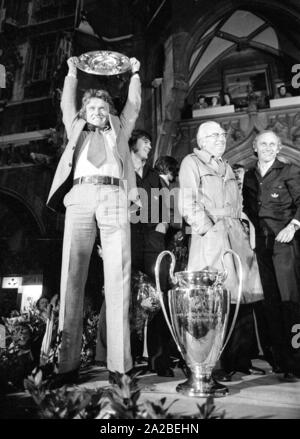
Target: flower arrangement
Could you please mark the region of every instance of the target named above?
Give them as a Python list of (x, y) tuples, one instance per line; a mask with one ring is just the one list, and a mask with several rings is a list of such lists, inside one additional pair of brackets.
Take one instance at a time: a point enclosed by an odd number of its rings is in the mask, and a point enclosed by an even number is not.
[(57, 332), (57, 312), (53, 316), (55, 321), (53, 330), (51, 333), (51, 343), (47, 357), (44, 361), (40, 361), (40, 354), (45, 332), (47, 326), (47, 322), (44, 315), (38, 309), (36, 305), (31, 303), (26, 311), (14, 317), (8, 318), (2, 317), (2, 321), (5, 328), (5, 348), (0, 349), (0, 391), (5, 393), (10, 391), (23, 390), (23, 379), (37, 366), (42, 364), (46, 375), (50, 375), (56, 371), (58, 352), (61, 337)]
[(0, 373), (1, 377), (0, 388), (1, 392), (6, 392), (10, 390), (18, 390), (23, 388), (23, 380), (31, 371), (38, 362), (36, 355), (37, 350), (45, 329), (45, 322), (41, 317), (35, 307), (31, 306), (27, 313), (23, 313), (18, 316), (10, 318), (1, 317), (5, 328), (5, 348), (0, 350)]

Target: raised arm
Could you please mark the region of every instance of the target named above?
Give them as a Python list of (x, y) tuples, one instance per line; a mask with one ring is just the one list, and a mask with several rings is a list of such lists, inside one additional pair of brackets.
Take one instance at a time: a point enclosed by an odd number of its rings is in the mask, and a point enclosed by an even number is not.
[(130, 58), (131, 65), (132, 71), (132, 75), (130, 81), (127, 100), (123, 110), (120, 116), (120, 120), (122, 128), (128, 140), (134, 127), (141, 107), (141, 84), (139, 75), (140, 63), (136, 58)]
[(73, 123), (77, 115), (76, 102), (76, 94), (78, 81), (77, 78), (77, 69), (76, 65), (78, 61), (78, 57), (72, 57), (67, 60), (67, 62), (69, 69), (68, 75), (66, 76), (63, 89), (61, 103), (61, 107), (63, 115), (63, 120), (66, 130), (68, 139), (70, 137), (71, 131)]

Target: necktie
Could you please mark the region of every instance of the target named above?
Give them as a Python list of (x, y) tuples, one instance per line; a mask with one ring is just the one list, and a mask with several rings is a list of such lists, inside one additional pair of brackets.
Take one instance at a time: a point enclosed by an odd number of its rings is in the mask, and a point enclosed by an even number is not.
[(222, 159), (221, 162), (221, 172), (223, 176), (226, 174), (226, 165), (224, 161)]
[(217, 158), (215, 159), (218, 167), (217, 172), (222, 176), (226, 175), (225, 174), (225, 171), (226, 169), (224, 161), (220, 158)]
[(97, 128), (95, 131), (90, 133), (91, 138), (87, 154), (87, 159), (96, 167), (100, 167), (103, 162), (105, 161), (106, 157), (105, 143), (104, 142), (103, 135)]

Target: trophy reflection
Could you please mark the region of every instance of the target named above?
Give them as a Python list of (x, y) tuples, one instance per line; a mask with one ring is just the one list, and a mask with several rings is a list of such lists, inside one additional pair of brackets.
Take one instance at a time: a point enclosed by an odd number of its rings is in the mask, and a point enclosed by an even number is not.
[[(189, 369), (188, 381), (178, 384), (176, 390), (184, 395), (197, 397), (224, 396), (228, 391), (227, 387), (217, 388), (212, 378), (212, 371), (216, 364), (230, 337), (234, 327), (240, 303), (242, 290), (242, 266), (239, 256), (231, 250), (226, 250), (222, 258), (223, 272), (212, 268), (199, 271), (184, 271), (173, 273), (175, 265), (175, 256), (169, 251), (164, 251), (158, 256), (155, 268), (156, 286), (165, 318), (175, 342)], [(224, 343), (230, 309), (230, 292), (223, 286), (227, 275), (224, 265), (224, 257), (228, 252), (237, 258), (239, 275), (238, 298), (236, 308), (231, 327), (228, 333), (227, 339)], [(168, 292), (168, 300), (170, 319), (166, 310), (159, 280), (159, 271), (161, 261), (167, 254), (171, 256), (172, 261), (170, 269), (171, 282), (175, 285)]]

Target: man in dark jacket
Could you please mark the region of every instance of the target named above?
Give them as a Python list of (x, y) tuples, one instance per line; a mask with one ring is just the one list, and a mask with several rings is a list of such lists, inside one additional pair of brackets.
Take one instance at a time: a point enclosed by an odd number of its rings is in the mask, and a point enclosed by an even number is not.
[(182, 218), (179, 213), (178, 208), (178, 185), (176, 182), (176, 178), (178, 174), (179, 165), (176, 159), (170, 156), (161, 156), (156, 160), (154, 168), (157, 172), (159, 174), (161, 186), (163, 190), (164, 207), (167, 209), (168, 222), (165, 240), (166, 248), (169, 249), (169, 246), (174, 239), (174, 236), (178, 237), (182, 236)]
[(264, 312), (258, 323), (263, 326), (260, 332), (263, 336), (261, 341), (266, 354), (274, 369), (285, 373), (287, 377), (292, 374), (300, 375), (300, 350), (293, 347), (291, 342), (293, 335), (292, 329), (295, 324), (300, 322), (300, 255), (299, 240), (300, 214), (300, 168), (294, 165), (281, 162), (276, 158), (282, 145), (279, 138), (273, 131), (264, 131), (257, 136), (254, 142), (254, 150), (257, 154), (258, 160), (256, 167), (246, 172), (243, 185), (244, 210), (254, 225), (256, 232), (256, 251), (264, 293)]
[[(161, 191), (162, 185), (159, 175), (147, 162), (148, 156), (151, 149), (151, 138), (149, 134), (142, 130), (134, 130), (129, 141), (129, 146), (133, 163), (135, 169), (137, 186), (142, 207), (131, 216), (131, 248), (132, 268), (141, 271), (149, 276), (154, 283), (154, 270), (157, 257), (165, 248), (165, 235), (168, 228), (167, 222), (162, 222), (163, 200)], [(170, 351), (171, 337), (161, 309), (150, 321), (147, 330), (147, 344), (149, 368), (161, 376), (174, 376), (173, 372), (171, 368)], [(132, 336), (132, 352), (133, 358), (137, 357), (142, 354), (143, 342)], [(167, 281), (168, 277), (167, 272), (166, 261), (163, 260), (161, 266), (161, 274), (160, 279), (162, 291), (167, 291)]]

